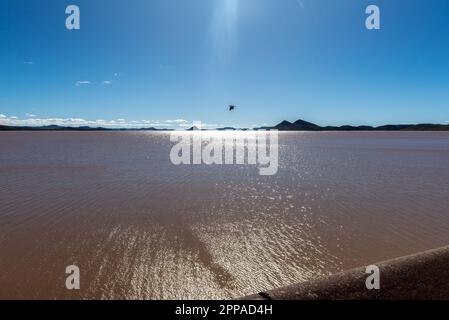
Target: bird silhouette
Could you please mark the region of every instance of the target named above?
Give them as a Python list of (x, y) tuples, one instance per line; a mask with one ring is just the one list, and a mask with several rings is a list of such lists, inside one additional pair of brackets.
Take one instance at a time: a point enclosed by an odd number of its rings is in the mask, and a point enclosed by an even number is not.
[(237, 106), (231, 105), (229, 107), (229, 111), (235, 111), (236, 107)]

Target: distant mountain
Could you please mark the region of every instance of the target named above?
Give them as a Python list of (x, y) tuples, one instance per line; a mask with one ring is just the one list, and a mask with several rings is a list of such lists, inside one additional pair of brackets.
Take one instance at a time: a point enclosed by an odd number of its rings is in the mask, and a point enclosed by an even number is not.
[(18, 126), (8, 126), (0, 125), (0, 131), (171, 131), (168, 129), (157, 129), (153, 127), (147, 128), (114, 128), (92, 127), (85, 126), (77, 127), (69, 127), (54, 125), (34, 127)]
[(297, 120), (296, 122), (292, 123), (288, 121), (284, 121), (273, 128), (282, 131), (319, 131), (323, 129), (319, 126), (315, 124), (302, 120)]
[(345, 125), (340, 127), (330, 126), (322, 127), (321, 131), (371, 131), (375, 130), (375, 128), (371, 126), (355, 126)]
[(295, 131), (296, 127), (290, 122), (285, 120), (283, 121), (274, 127), (272, 128), (275, 129), (276, 129), (280, 131)]
[(299, 120), (293, 123), (284, 120), (280, 123), (272, 128), (281, 131), (449, 131), (449, 125), (433, 124), (420, 124), (414, 125), (410, 124), (402, 125), (385, 125), (377, 127), (367, 126), (354, 126), (346, 125), (338, 127), (336, 126), (330, 126), (322, 127), (312, 123), (303, 120)]
[(223, 128), (218, 128), (215, 130), (220, 131), (236, 131), (237, 129), (233, 127), (225, 127)]
[[(302, 120), (298, 120), (293, 123), (285, 120), (273, 127), (266, 127), (256, 128), (253, 130), (263, 130), (276, 129), (280, 131), (449, 131), (449, 125), (433, 124), (423, 124), (385, 125), (376, 127), (368, 126), (355, 126), (345, 125), (337, 127), (338, 126), (328, 126), (322, 127), (313, 123)], [(147, 128), (109, 128), (97, 127), (97, 128), (85, 126), (81, 127), (67, 127), (55, 125), (36, 127), (8, 126), (0, 125), (0, 131), (172, 131), (172, 129), (158, 129), (153, 127)], [(239, 130), (232, 127), (226, 127), (224, 128), (218, 128), (215, 130)], [(186, 131), (195, 131), (200, 130), (194, 126)], [(245, 131), (249, 129), (241, 129)]]
[(405, 131), (449, 131), (449, 125), (429, 124), (418, 124), (402, 129)]

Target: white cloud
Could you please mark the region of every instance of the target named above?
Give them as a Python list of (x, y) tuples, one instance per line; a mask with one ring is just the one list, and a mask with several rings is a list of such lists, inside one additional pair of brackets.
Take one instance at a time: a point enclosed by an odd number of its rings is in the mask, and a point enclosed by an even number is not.
[[(215, 129), (223, 126), (224, 125), (215, 124), (203, 123), (202, 121), (201, 126), (204, 129)], [(191, 122), (187, 123), (180, 124), (177, 126), (181, 129), (187, 129), (192, 127), (193, 126), (193, 122)]]
[[(184, 119), (164, 120), (126, 120), (122, 118), (114, 120), (97, 119), (95, 120), (88, 120), (81, 118), (46, 118), (30, 117), (22, 119), (14, 116), (9, 117), (3, 114), (0, 114), (0, 125), (19, 126), (44, 126), (55, 125), (73, 127), (89, 126), (92, 127), (119, 128), (146, 128), (153, 127), (157, 128), (186, 129), (193, 126), (193, 122)], [(215, 124), (211, 124), (203, 123), (203, 128), (213, 129), (221, 126)]]
[(101, 83), (104, 85), (111, 85), (112, 83), (112, 81), (108, 80), (106, 80)]
[(32, 61), (25, 61), (24, 64), (28, 65), (32, 65), (35, 63)]
[(78, 81), (74, 84), (77, 86), (88, 85), (92, 84), (91, 81)]
[(182, 119), (177, 119), (175, 120), (166, 120), (167, 123), (181, 124), (188, 123), (189, 121)]
[(34, 115), (36, 114), (26, 113), (26, 116), (30, 118), (34, 118), (38, 116)]

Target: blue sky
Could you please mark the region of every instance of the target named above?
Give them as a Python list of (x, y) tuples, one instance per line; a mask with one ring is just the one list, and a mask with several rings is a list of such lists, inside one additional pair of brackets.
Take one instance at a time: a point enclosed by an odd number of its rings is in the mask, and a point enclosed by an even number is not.
[[(212, 126), (229, 125), (247, 127), (255, 125), (274, 124), (285, 119), (293, 121), (300, 118), (323, 125), (444, 122), (449, 120), (449, 0), (414, 1), (388, 0), (301, 0), (69, 0), (1, 0), (0, 8), (0, 123), (29, 124), (66, 121), (74, 124), (141, 125), (175, 126), (197, 119)], [(70, 4), (79, 5), (81, 12), (81, 31), (68, 31), (65, 27), (65, 7)], [(371, 3), (381, 8), (381, 30), (370, 31), (365, 28), (365, 8)], [(236, 113), (226, 110), (229, 104), (239, 105)]]

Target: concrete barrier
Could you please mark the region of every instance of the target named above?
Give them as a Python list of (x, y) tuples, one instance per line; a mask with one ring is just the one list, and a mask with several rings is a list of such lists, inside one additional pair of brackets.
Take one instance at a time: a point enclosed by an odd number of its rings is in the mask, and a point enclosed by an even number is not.
[(370, 274), (366, 274), (366, 267), (355, 269), (312, 281), (293, 285), (283, 288), (276, 289), (243, 298), (247, 300), (427, 300), (432, 299), (445, 300), (449, 299), (449, 246), (442, 248), (428, 251), (414, 255), (374, 264), (380, 268), (380, 289), (367, 290), (366, 280)]

